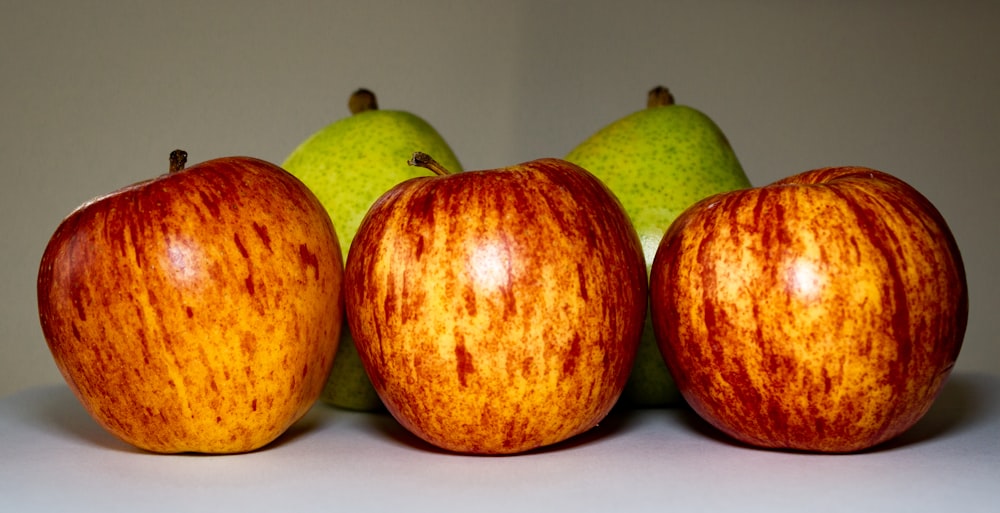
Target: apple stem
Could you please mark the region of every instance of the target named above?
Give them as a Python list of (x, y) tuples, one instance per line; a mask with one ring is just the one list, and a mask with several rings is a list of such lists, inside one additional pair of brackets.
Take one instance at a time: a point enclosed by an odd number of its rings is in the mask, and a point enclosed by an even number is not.
[(674, 99), (668, 88), (662, 86), (658, 86), (649, 91), (647, 101), (647, 108), (675, 105)]
[(360, 88), (352, 94), (349, 99), (348, 104), (349, 109), (352, 115), (359, 114), (359, 113), (374, 110), (378, 110), (377, 98), (373, 92), (364, 88)]
[(168, 173), (175, 173), (183, 170), (185, 167), (187, 159), (187, 152), (183, 150), (178, 149), (171, 152), (169, 159), (170, 163)]
[(450, 171), (440, 164), (427, 154), (422, 152), (415, 152), (408, 161), (409, 166), (421, 167), (430, 170), (436, 175), (443, 176), (451, 174)]

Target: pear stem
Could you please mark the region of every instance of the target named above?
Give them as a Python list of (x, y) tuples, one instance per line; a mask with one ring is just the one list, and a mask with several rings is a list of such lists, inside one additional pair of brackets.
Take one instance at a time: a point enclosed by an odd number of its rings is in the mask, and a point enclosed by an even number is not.
[(348, 106), (351, 113), (353, 115), (368, 111), (378, 110), (377, 98), (373, 92), (364, 88), (360, 88), (351, 95), (348, 102)]
[(647, 101), (647, 108), (675, 105), (674, 99), (668, 88), (662, 86), (658, 86), (649, 91)]
[(430, 170), (436, 175), (443, 176), (451, 174), (451, 172), (428, 155), (422, 152), (415, 152), (408, 161), (409, 166), (421, 167)]
[(170, 163), (168, 173), (172, 174), (183, 170), (185, 167), (187, 159), (187, 152), (183, 150), (177, 149), (170, 153), (169, 160)]

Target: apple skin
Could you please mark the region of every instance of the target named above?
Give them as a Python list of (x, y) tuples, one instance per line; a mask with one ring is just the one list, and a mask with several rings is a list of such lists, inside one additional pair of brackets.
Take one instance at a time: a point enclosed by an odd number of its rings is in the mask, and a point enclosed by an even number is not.
[(862, 167), (836, 167), (805, 172), (764, 187), (719, 194), (693, 205), (670, 227), (659, 245), (651, 272), (650, 291), (654, 330), (667, 364), (686, 400), (702, 418), (734, 438), (752, 446), (819, 452), (854, 452), (873, 447), (906, 431), (925, 414), (943, 386), (959, 354), (967, 323), (968, 293), (964, 267), (956, 241), (938, 210), (913, 187), (886, 173)]
[(257, 449), (272, 441), (306, 413), (321, 392), (335, 352), (342, 322), (342, 259), (335, 230), (325, 209), (301, 182), (275, 165), (254, 158), (236, 157), (212, 160), (129, 186), (82, 205), (61, 221), (42, 256), (37, 285), (39, 314), (43, 333), (59, 370), (81, 403), (101, 426), (127, 443), (154, 453), (237, 453)]
[(513, 454), (556, 443), (590, 429), (606, 416), (621, 393), (633, 362), (646, 311), (647, 295), (646, 271), (640, 242), (617, 198), (594, 176), (576, 165), (559, 159), (540, 159), (505, 168), (415, 178), (399, 184), (377, 200), (361, 224), (350, 249), (345, 270), (345, 308), (363, 364), (387, 410), (409, 431), (438, 447), (454, 452), (477, 454)]

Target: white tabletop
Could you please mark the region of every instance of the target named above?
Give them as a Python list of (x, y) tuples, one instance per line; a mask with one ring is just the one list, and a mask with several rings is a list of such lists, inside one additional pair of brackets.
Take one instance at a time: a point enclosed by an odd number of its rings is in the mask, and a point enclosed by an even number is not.
[(869, 512), (875, 511), (1000, 512), (1000, 375), (954, 375), (928, 415), (904, 436), (877, 450), (856, 455), (814, 455), (751, 449), (728, 442), (686, 409), (617, 411), (592, 432), (548, 450), (508, 457), (461, 456), (439, 452), (407, 433), (387, 414), (354, 413), (319, 405), (275, 443), (256, 453), (224, 456), (158, 455), (137, 451), (113, 438), (92, 421), (65, 386), (32, 388), (0, 400), (0, 511), (253, 512), (257, 511), (328, 512), (391, 511), (479, 512), (578, 511), (836, 511)]

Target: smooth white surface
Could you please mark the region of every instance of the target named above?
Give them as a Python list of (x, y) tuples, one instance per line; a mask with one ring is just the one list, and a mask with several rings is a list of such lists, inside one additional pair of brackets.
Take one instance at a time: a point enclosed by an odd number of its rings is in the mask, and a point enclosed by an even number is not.
[(908, 511), (996, 512), (1000, 500), (1000, 375), (956, 374), (926, 417), (900, 438), (877, 450), (855, 455), (818, 455), (759, 450), (731, 444), (686, 409), (616, 411), (594, 431), (545, 451), (509, 457), (460, 456), (437, 451), (406, 432), (388, 415), (347, 412), (319, 405), (275, 443), (256, 453), (226, 456), (158, 455), (137, 451), (113, 438), (94, 423), (65, 386), (33, 387), (0, 400), (0, 511), (185, 511), (295, 511), (355, 512), (362, 511), (517, 511), (809, 511)]

